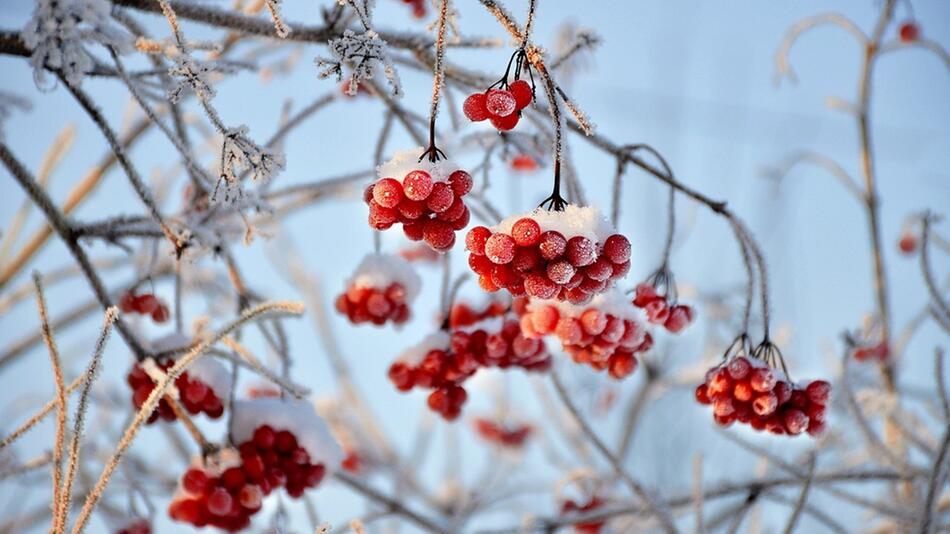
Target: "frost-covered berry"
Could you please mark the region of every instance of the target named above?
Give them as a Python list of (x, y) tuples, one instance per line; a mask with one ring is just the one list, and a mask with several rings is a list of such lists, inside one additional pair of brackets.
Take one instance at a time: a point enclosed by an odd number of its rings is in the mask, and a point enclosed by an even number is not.
[(510, 131), (516, 127), (520, 119), (520, 115), (517, 113), (513, 113), (505, 116), (491, 116), (490, 121), (494, 127), (500, 131)]
[(512, 237), (503, 233), (495, 233), (485, 242), (485, 254), (494, 264), (506, 264), (512, 261), (514, 257), (516, 244)]
[(426, 200), (432, 191), (433, 187), (432, 179), (429, 173), (421, 170), (415, 170), (408, 173), (403, 180), (403, 187), (405, 196), (411, 200), (421, 201)]
[(474, 93), (466, 98), (463, 104), (463, 112), (470, 121), (479, 122), (488, 119), (490, 115), (486, 105), (487, 95), (484, 93)]
[(499, 89), (491, 89), (486, 93), (485, 105), (488, 112), (493, 118), (498, 117), (506, 117), (513, 114), (517, 108), (517, 103), (515, 98), (509, 90)]
[(533, 98), (533, 93), (530, 84), (524, 80), (517, 80), (509, 84), (509, 88), (508, 88), (516, 102), (516, 109), (520, 110), (528, 106), (531, 102)]

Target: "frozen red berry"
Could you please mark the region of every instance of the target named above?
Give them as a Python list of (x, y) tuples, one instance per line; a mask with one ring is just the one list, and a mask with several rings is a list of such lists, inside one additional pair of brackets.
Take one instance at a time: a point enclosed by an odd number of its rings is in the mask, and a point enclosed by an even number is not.
[(466, 236), (466, 248), (473, 254), (480, 256), (484, 255), (486, 243), (492, 235), (492, 231), (486, 227), (482, 226), (476, 226), (469, 230)]
[(493, 89), (488, 91), (485, 101), (485, 105), (488, 112), (494, 117), (506, 117), (514, 113), (517, 108), (517, 103), (515, 98), (510, 91), (502, 89)]
[(514, 257), (516, 244), (512, 237), (503, 233), (495, 233), (485, 242), (485, 254), (493, 263), (500, 264), (506, 264), (512, 261)]
[(899, 26), (899, 37), (902, 42), (907, 43), (911, 43), (917, 41), (920, 37), (920, 27), (913, 21), (906, 21)]
[(415, 170), (408, 173), (403, 180), (403, 187), (405, 196), (412, 200), (421, 201), (426, 199), (432, 191), (433, 185), (432, 179), (428, 172), (420, 170)]
[(384, 178), (375, 183), (373, 190), (373, 200), (381, 206), (388, 208), (396, 207), (403, 198), (403, 187), (398, 181), (392, 178)]
[(463, 104), (463, 112), (470, 121), (479, 122), (488, 119), (490, 115), (486, 106), (486, 93), (475, 93), (466, 98)]
[(454, 193), (458, 197), (463, 196), (470, 192), (473, 186), (473, 179), (469, 173), (460, 169), (453, 172), (449, 175), (448, 181)]
[(541, 235), (541, 229), (539, 224), (535, 220), (525, 216), (514, 223), (511, 230), (511, 235), (517, 245), (523, 247), (530, 247), (537, 244)]
[(491, 116), (490, 121), (494, 127), (500, 131), (509, 131), (515, 128), (520, 119), (520, 115), (517, 113), (513, 113), (506, 116)]
[(520, 110), (528, 106), (531, 102), (533, 98), (533, 93), (530, 84), (524, 80), (517, 80), (509, 84), (509, 89), (516, 103), (516, 109)]

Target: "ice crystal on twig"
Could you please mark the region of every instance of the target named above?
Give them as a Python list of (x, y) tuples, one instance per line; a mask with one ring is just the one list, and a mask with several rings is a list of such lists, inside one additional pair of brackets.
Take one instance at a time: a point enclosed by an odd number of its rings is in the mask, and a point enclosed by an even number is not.
[(329, 41), (329, 50), (332, 58), (317, 57), (316, 62), (317, 67), (323, 70), (318, 73), (321, 78), (335, 76), (338, 81), (342, 81), (344, 74), (344, 67), (350, 70), (350, 81), (347, 93), (351, 95), (356, 95), (360, 82), (364, 80), (368, 81), (373, 79), (380, 64), (384, 74), (393, 90), (393, 95), (401, 95), (402, 91), (398, 75), (386, 52), (387, 48), (387, 43), (379, 37), (377, 33), (371, 30), (358, 34), (349, 29), (340, 37)]
[(238, 171), (245, 170), (250, 171), (252, 180), (266, 183), (284, 168), (285, 161), (283, 155), (279, 153), (258, 145), (247, 136), (248, 127), (243, 125), (236, 128), (228, 128), (224, 135), (221, 160), (221, 175), (212, 197), (212, 201), (230, 204), (240, 203), (244, 198), (244, 193)]
[(85, 47), (86, 42), (98, 43), (125, 51), (132, 41), (128, 35), (111, 24), (110, 3), (104, 0), (38, 0), (32, 17), (24, 27), (21, 35), (26, 46), (31, 50), (30, 63), (34, 70), (34, 80), (39, 87), (45, 83), (45, 69), (61, 72), (66, 82), (73, 86), (79, 86), (86, 74), (94, 69), (94, 60)]
[(168, 93), (168, 98), (174, 103), (179, 102), (184, 92), (190, 88), (201, 101), (209, 101), (217, 95), (210, 79), (211, 74), (215, 72), (215, 68), (209, 64), (197, 62), (187, 54), (182, 54), (174, 57), (175, 65), (169, 69), (169, 74), (178, 82)]
[(283, 39), (287, 38), (291, 32), (291, 28), (286, 25), (281, 16), (279, 9), (279, 5), (282, 0), (266, 0), (266, 6), (271, 16), (277, 36)]

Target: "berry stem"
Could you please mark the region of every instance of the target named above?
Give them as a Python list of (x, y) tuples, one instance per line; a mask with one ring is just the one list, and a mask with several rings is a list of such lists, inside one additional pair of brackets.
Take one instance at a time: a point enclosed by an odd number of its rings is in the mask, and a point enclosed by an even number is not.
[(419, 161), (428, 156), (430, 162), (436, 162), (440, 157), (445, 158), (444, 153), (436, 147), (435, 136), (436, 120), (438, 113), (441, 90), (444, 83), (444, 69), (445, 35), (449, 0), (441, 0), (435, 45), (434, 75), (429, 127), (429, 146), (420, 157)]
[(549, 210), (558, 211), (564, 211), (564, 210), (568, 203), (560, 194), (560, 186), (561, 182), (560, 169), (560, 160), (556, 158), (554, 168), (554, 182), (552, 194), (541, 202), (540, 207), (544, 207)]

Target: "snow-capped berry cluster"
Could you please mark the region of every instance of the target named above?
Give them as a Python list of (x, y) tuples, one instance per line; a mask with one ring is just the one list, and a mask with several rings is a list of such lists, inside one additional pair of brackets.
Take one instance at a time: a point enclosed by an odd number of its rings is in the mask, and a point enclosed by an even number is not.
[(748, 424), (755, 430), (766, 430), (773, 434), (794, 436), (807, 431), (813, 437), (824, 431), (826, 405), (830, 397), (831, 385), (826, 381), (818, 380), (802, 385), (791, 384), (780, 372), (771, 368), (759, 359), (742, 356), (735, 356), (707, 371), (705, 382), (697, 387), (695, 393), (696, 401), (713, 406), (714, 420), (721, 426), (729, 426), (735, 421)]
[(380, 179), (365, 190), (364, 200), (369, 206), (369, 225), (377, 230), (386, 230), (398, 223), (402, 224), (404, 233), (410, 240), (417, 241), (424, 240), (434, 251), (445, 252), (455, 244), (455, 233), (469, 225), (470, 213), (462, 198), (471, 190), (473, 183), (472, 177), (457, 165), (446, 159), (434, 162), (418, 159), (424, 149), (418, 148), (396, 153), (392, 160), (382, 165), (377, 169)]
[(169, 319), (170, 313), (167, 304), (152, 293), (144, 293), (137, 295), (130, 291), (124, 294), (119, 301), (119, 307), (121, 312), (126, 313), (134, 313), (151, 316), (152, 320), (157, 323), (164, 323)]
[(489, 120), (495, 128), (501, 131), (508, 131), (513, 129), (520, 120), (521, 110), (528, 106), (533, 100), (533, 91), (531, 85), (525, 80), (516, 80), (505, 87), (491, 88), (484, 92), (477, 92), (467, 97), (463, 104), (463, 111), (467, 118), (474, 122)]
[(193, 465), (182, 477), (179, 490), (169, 507), (169, 514), (172, 519), (201, 527), (209, 525), (229, 531), (237, 531), (247, 527), (252, 516), (261, 509), (263, 498), (279, 488), (284, 488), (291, 498), (300, 498), (306, 489), (316, 487), (331, 468), (338, 464), (342, 456), (339, 446), (331, 437), (325, 423), (316, 414), (312, 406), (304, 402), (285, 402), (279, 399), (259, 399), (236, 402), (232, 431), (235, 441), (240, 443), (237, 450), (229, 449), (222, 451), (213, 465)]
[(398, 390), (405, 392), (417, 387), (432, 390), (427, 399), (428, 406), (448, 420), (453, 420), (460, 415), (462, 406), (467, 398), (467, 393), (461, 384), (478, 370), (478, 363), (470, 353), (455, 354), (450, 347), (451, 337), (447, 332), (441, 331), (427, 337), (420, 343), (404, 351), (390, 367), (388, 374), (390, 380)]
[(476, 432), (481, 438), (490, 443), (509, 449), (519, 449), (523, 447), (533, 432), (532, 426), (527, 424), (505, 424), (488, 418), (480, 417), (474, 420), (474, 427)]
[[(601, 507), (605, 504), (604, 500), (597, 496), (593, 496), (586, 502), (576, 502), (571, 499), (564, 500), (561, 509), (561, 515), (572, 514), (581, 514), (595, 510)], [(585, 534), (598, 534), (606, 522), (602, 520), (574, 524), (574, 531)]]
[(514, 296), (527, 295), (535, 298), (565, 300), (578, 304), (586, 302), (612, 285), (614, 281), (625, 276), (629, 269), (631, 249), (630, 242), (622, 234), (616, 234), (597, 208), (568, 205), (563, 211), (550, 211), (539, 208), (528, 214), (510, 217), (491, 229), (483, 226), (474, 227), (467, 233), (466, 246), (470, 252), (469, 265), (479, 277), (479, 285), (489, 293), (504, 287)]
[(647, 320), (653, 324), (661, 325), (668, 331), (675, 334), (680, 332), (692, 322), (694, 314), (693, 309), (689, 306), (670, 302), (667, 296), (659, 295), (655, 287), (649, 283), (642, 283), (637, 286), (633, 303), (636, 307), (641, 308), (646, 312)]
[(633, 373), (638, 365), (636, 354), (647, 351), (653, 344), (652, 338), (643, 325), (640, 312), (629, 303), (622, 293), (615, 289), (592, 298), (589, 304), (582, 306), (556, 301), (531, 300), (521, 318), (521, 331), (527, 338), (538, 338), (551, 334), (559, 339), (565, 352), (577, 363), (586, 364), (597, 370), (607, 370), (612, 378), (621, 379)]
[(371, 322), (376, 325), (382, 325), (389, 321), (398, 325), (407, 321), (411, 315), (409, 306), (418, 294), (421, 286), (421, 280), (406, 260), (397, 255), (377, 254), (368, 254), (360, 263), (351, 279), (347, 282), (346, 291), (337, 297), (335, 305), (338, 312), (347, 316), (352, 323), (357, 324)]
[(117, 530), (115, 534), (152, 534), (151, 524), (148, 520), (141, 518), (136, 518), (131, 520), (121, 528)]
[[(177, 399), (190, 415), (203, 413), (213, 420), (222, 416), (224, 409), (223, 400), (228, 398), (230, 391), (230, 372), (214, 359), (202, 358), (194, 362), (187, 372), (182, 373), (175, 381), (175, 389), (168, 394)], [(149, 358), (140, 363), (135, 363), (127, 376), (127, 382), (133, 391), (131, 400), (134, 407), (139, 410), (155, 387), (157, 382), (165, 372), (175, 364), (175, 360), (167, 359), (160, 364)], [(166, 421), (174, 421), (176, 417), (175, 412), (164, 397), (146, 422), (150, 425), (160, 418)]]

